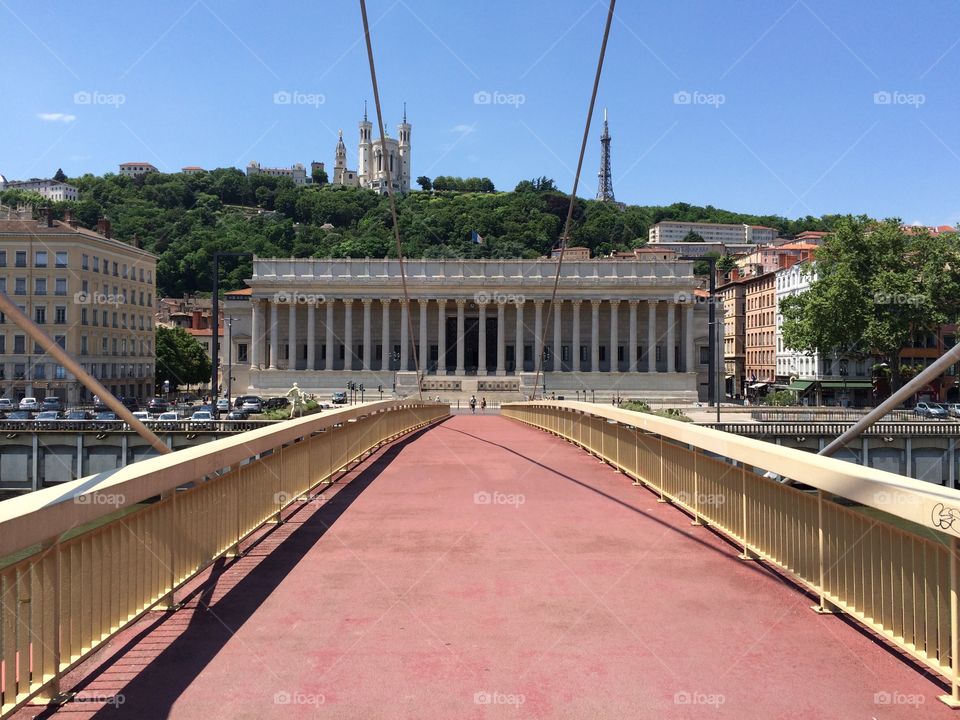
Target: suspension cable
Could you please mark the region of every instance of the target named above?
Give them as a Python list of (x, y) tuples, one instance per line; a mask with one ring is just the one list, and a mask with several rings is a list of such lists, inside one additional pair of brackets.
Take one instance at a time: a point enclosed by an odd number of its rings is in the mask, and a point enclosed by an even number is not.
[[(592, 120), (609, 35), (615, 8), (616, 0), (610, 0), (588, 111), (573, 185), (570, 196), (570, 201), (560, 244), (560, 250), (547, 318), (542, 328), (539, 343), (540, 348), (546, 347), (547, 328), (555, 321), (555, 302), (561, 275), (561, 271), (568, 239), (581, 171)], [(543, 362), (542, 350), (536, 360), (536, 371), (532, 399), (536, 399)], [(554, 359), (559, 349), (554, 347)], [(579, 339), (575, 339), (575, 345), (579, 345)], [(574, 351), (578, 351), (579, 347), (574, 347)]]
[[(405, 264), (399, 228), (394, 190), (391, 176), (390, 163), (383, 163), (386, 179), (391, 216), (393, 225), (404, 301), (407, 315), (409, 342), (416, 347), (411, 308), (405, 270)], [(365, 0), (359, 0), (372, 84), (380, 138), (382, 149), (386, 146), (383, 120), (370, 33), (366, 8)], [(420, 356), (424, 351), (424, 347), (419, 347), (418, 352), (414, 352), (414, 358), (417, 380), (418, 400), (423, 401), (422, 388), (423, 377), (421, 373)]]

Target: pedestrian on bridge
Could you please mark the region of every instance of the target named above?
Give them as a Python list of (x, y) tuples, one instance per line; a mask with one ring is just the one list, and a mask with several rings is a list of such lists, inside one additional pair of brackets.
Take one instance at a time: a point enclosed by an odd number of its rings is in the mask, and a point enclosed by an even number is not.
[(472, 414), (476, 414), (475, 413), (477, 402), (475, 395), (471, 395), (469, 402), (470, 409)]
[(487, 405), (487, 403), (485, 397), (482, 397), (480, 403), (481, 413), (485, 415), (485, 409)]

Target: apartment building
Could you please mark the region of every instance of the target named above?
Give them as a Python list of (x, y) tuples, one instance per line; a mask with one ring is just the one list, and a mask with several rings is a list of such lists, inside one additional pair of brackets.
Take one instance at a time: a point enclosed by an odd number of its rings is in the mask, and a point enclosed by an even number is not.
[[(146, 399), (154, 394), (155, 349), (154, 344), (154, 303), (157, 256), (111, 237), (110, 222), (101, 219), (97, 231), (88, 230), (71, 221), (62, 222), (47, 218), (33, 219), (30, 209), (0, 211), (0, 292), (4, 292), (29, 316), (115, 395)], [(69, 403), (90, 402), (91, 394), (59, 363), (41, 351), (17, 325), (0, 313), (0, 395), (12, 398), (57, 396)]]

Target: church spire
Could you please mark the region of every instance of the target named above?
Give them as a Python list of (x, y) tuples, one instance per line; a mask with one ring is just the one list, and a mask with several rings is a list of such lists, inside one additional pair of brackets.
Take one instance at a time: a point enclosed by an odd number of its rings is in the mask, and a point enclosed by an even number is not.
[(601, 137), (601, 160), (600, 165), (598, 191), (595, 199), (602, 201), (615, 201), (612, 183), (611, 163), (610, 150), (610, 137), (607, 119), (607, 111), (604, 107), (604, 116), (603, 131)]
[(368, 101), (364, 100), (364, 122), (368, 122), (367, 111), (367, 102)]
[(403, 124), (407, 124), (406, 102), (404, 100), (403, 107)]

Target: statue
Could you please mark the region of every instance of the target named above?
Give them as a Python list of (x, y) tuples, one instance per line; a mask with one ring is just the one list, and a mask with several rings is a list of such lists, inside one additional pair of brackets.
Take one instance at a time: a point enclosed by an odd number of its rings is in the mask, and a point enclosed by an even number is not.
[(290, 414), (291, 419), (296, 416), (299, 410), (299, 416), (302, 417), (303, 411), (303, 407), (305, 403), (306, 394), (298, 387), (298, 383), (295, 381), (292, 388), (286, 393), (286, 397), (291, 398), (292, 404)]

